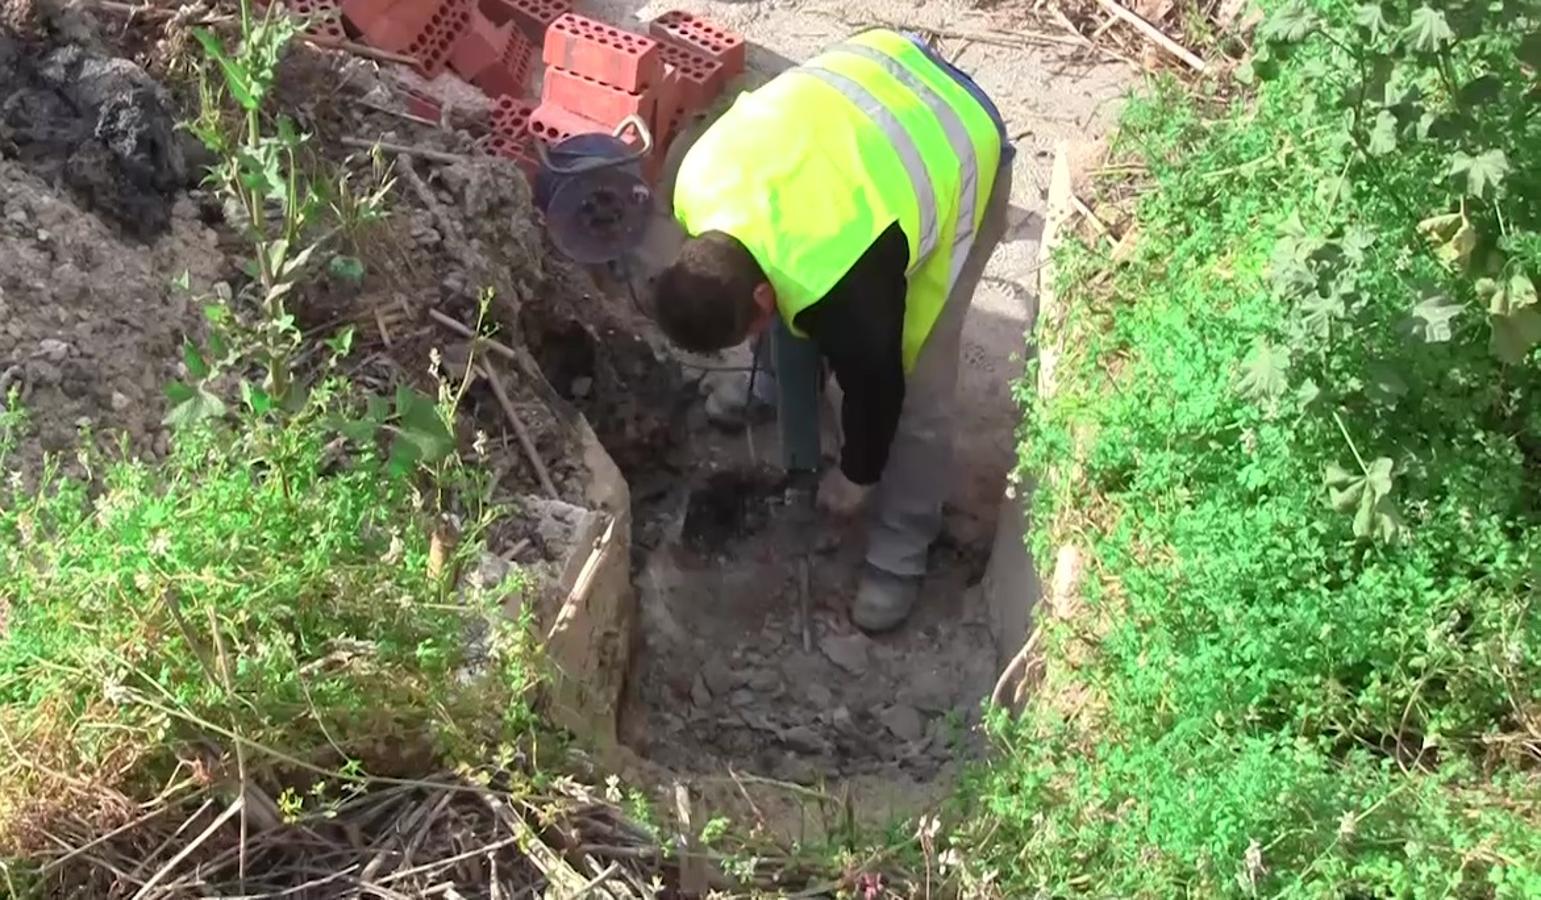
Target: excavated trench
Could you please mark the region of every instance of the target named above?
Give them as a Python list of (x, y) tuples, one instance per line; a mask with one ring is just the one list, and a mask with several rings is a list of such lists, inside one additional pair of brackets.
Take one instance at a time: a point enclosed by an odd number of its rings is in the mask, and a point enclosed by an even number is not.
[(622, 296), (599, 294), (561, 309), (527, 304), (523, 330), (532, 352), (557, 390), (583, 412), (629, 485), (631, 500), (631, 576), (638, 604), (626, 684), (619, 706), (619, 740), (640, 755), (675, 772), (705, 776), (739, 772), (801, 784), (873, 778), (893, 786), (926, 785), (976, 748), (980, 705), (997, 673), (997, 648), (980, 585), (990, 553), (994, 511), (949, 510), (945, 532), (933, 550), (921, 608), (902, 631), (869, 639), (848, 621), (862, 554), (860, 530), (819, 523), (811, 535), (786, 506), (773, 421), (733, 435), (707, 424), (700, 403), (702, 383), (743, 360), (686, 360), (670, 351)]

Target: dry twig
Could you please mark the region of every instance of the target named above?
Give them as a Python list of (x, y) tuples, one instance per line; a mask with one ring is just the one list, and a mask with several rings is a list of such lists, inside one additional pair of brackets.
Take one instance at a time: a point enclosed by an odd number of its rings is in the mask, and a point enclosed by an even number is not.
[(1208, 65), (1198, 56), (1179, 44), (1142, 17), (1123, 6), (1115, 0), (1097, 0), (1098, 4), (1115, 16), (1129, 24), (1142, 35), (1182, 61), (1197, 72), (1203, 73)]
[(528, 430), (506, 391), (499, 372), (493, 365), (490, 359), (484, 358), (478, 366), (479, 372), (489, 383), (498, 402), (515, 433), (517, 439), (533, 469), (543, 489), (553, 499), (560, 499), (560, 495), (552, 480), (548, 469), (538, 453)]
[(427, 148), (356, 137), (344, 137), (339, 140), (342, 145), (364, 149), (372, 149), (377, 147), (383, 151), (410, 156), (447, 164), (454, 164), (474, 160), (472, 156)]

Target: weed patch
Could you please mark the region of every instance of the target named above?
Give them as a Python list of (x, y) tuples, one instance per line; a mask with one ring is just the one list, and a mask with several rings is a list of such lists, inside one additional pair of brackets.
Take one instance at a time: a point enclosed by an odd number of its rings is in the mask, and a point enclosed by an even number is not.
[[(1541, 125), (1534, 114), (1535, 14), (1514, 4), (1288, 4), (1274, 9), (1242, 78), (1256, 88), (1246, 99), (1194, 98), (1171, 85), (1158, 85), (1127, 112), (1118, 141), (1156, 181), (1138, 208), (1142, 244), (1101, 290), (1092, 285), (1104, 251), (1091, 246), (1067, 250), (1063, 282), (1080, 346), (1059, 365), (1063, 394), (1030, 410), (1021, 457), (1026, 471), (1063, 473), (1072, 434), (1085, 436), (1080, 481), (1039, 489), (1033, 521), (1047, 524), (1092, 497), (1106, 508), (1082, 534), (1095, 566), (1085, 603), (1108, 622), (1072, 676), (1097, 694), (1102, 709), (1091, 732), (1046, 706), (995, 726), (1002, 758), (973, 785), (989, 862), (1013, 896), (1535, 897), (1540, 891), (1541, 656), (1541, 454), (1536, 278), (1541, 277)], [(1064, 624), (1046, 642), (1052, 657), (1082, 638)], [(1053, 547), (1036, 547), (1040, 567), (1052, 562)]]
[[(503, 614), (498, 601), (521, 589), (517, 577), (472, 596), (452, 592), (444, 575), (430, 575), (429, 509), (407, 480), (385, 477), (385, 461), (366, 455), (342, 461), (323, 422), (330, 400), (318, 390), (308, 411), (292, 419), (230, 431), (200, 430), (184, 435), (169, 458), (153, 468), (135, 460), (85, 459), (94, 483), (47, 473), (36, 491), (8, 493), (0, 518), (8, 613), (0, 643), (0, 735), (8, 746), (0, 784), (0, 843), (26, 842), (30, 816), (73, 802), (94, 803), (99, 788), (150, 797), (181, 777), (215, 780), (237, 774), (215, 745), (241, 748), (257, 767), (308, 777), (418, 769), (428, 758), (484, 759), (530, 724), (531, 659), (520, 626)], [(469, 525), (462, 552), (474, 552), (484, 516)]]

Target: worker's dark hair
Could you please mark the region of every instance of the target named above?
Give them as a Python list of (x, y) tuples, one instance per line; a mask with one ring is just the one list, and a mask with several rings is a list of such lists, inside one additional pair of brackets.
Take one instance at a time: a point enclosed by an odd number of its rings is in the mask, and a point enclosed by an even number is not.
[(670, 340), (689, 352), (712, 352), (736, 345), (746, 338), (756, 313), (754, 290), (768, 279), (748, 249), (735, 238), (723, 232), (708, 231), (686, 240), (676, 261), (659, 275), (656, 283), (654, 303), (657, 322)]

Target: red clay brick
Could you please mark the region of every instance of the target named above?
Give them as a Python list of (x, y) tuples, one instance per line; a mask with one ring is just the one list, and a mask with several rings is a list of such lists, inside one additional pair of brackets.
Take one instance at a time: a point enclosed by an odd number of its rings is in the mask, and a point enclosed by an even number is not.
[(558, 67), (548, 67), (545, 72), (541, 99), (543, 104), (562, 107), (593, 121), (613, 127), (629, 115), (640, 115), (650, 128), (656, 110), (656, 87), (644, 93), (628, 92), (594, 79)]
[(671, 11), (660, 16), (649, 24), (649, 33), (660, 41), (700, 52), (723, 65), (724, 80), (735, 78), (744, 71), (746, 63), (746, 44), (741, 36), (706, 18), (682, 11)]
[(677, 132), (677, 128), (684, 115), (679, 99), (683, 88), (678, 70), (674, 65), (665, 64), (665, 72), (657, 92), (654, 115), (648, 122), (657, 154), (664, 150)]
[(442, 106), (437, 99), (425, 93), (410, 89), (404, 89), (404, 103), (407, 112), (411, 115), (437, 123), (442, 120)]
[(682, 93), (677, 102), (690, 111), (705, 109), (722, 93), (727, 81), (726, 71), (721, 63), (696, 50), (666, 42), (660, 42), (660, 52), (664, 63), (675, 68), (681, 80)]
[(515, 27), (511, 24), (497, 25), (477, 10), (472, 8), (467, 29), (452, 46), (448, 61), (450, 69), (468, 81), (473, 81), (477, 75), (489, 67), (500, 63), (506, 51), (509, 36)]
[(508, 33), (500, 63), (485, 69), (473, 80), (474, 84), (490, 96), (497, 97), (507, 96), (521, 98), (527, 95), (532, 67), (535, 59), (535, 48), (521, 31), (513, 30)]
[(473, 0), (445, 0), (442, 6), (430, 19), (426, 27), (406, 49), (406, 53), (419, 59), (417, 71), (428, 78), (435, 77), (445, 69), (456, 43), (470, 28), (472, 14), (474, 10)]
[(313, 36), (334, 40), (345, 40), (347, 35), (342, 23), (340, 3), (336, 0), (287, 0), (286, 6), (292, 14), (307, 21), (305, 32)]
[(512, 137), (520, 137), (528, 134), (528, 125), (530, 117), (537, 105), (529, 101), (511, 96), (500, 96), (491, 109), (491, 126), (496, 131)]
[(611, 133), (614, 129), (564, 109), (543, 104), (534, 110), (530, 118), (529, 130), (533, 138), (545, 140), (549, 144), (555, 144), (576, 134), (595, 133)]
[(572, 0), (480, 0), (480, 6), (483, 13), (499, 25), (511, 21), (535, 43), (543, 41), (547, 29), (556, 19), (572, 10)]
[(648, 37), (620, 30), (601, 22), (569, 13), (557, 18), (546, 31), (543, 53), (545, 63), (613, 86), (627, 92), (644, 93), (657, 84), (662, 76), (662, 60), (657, 42)]
[(528, 179), (533, 179), (539, 167), (539, 160), (535, 153), (533, 146), (534, 138), (527, 134), (516, 137), (496, 132), (479, 140), (475, 146), (480, 152), (509, 159), (515, 162)]
[(399, 53), (404, 52), (428, 25), (434, 16), (440, 14), (441, 0), (350, 0), (342, 0), (341, 6), (343, 17), (359, 31), (366, 43), (376, 48)]

